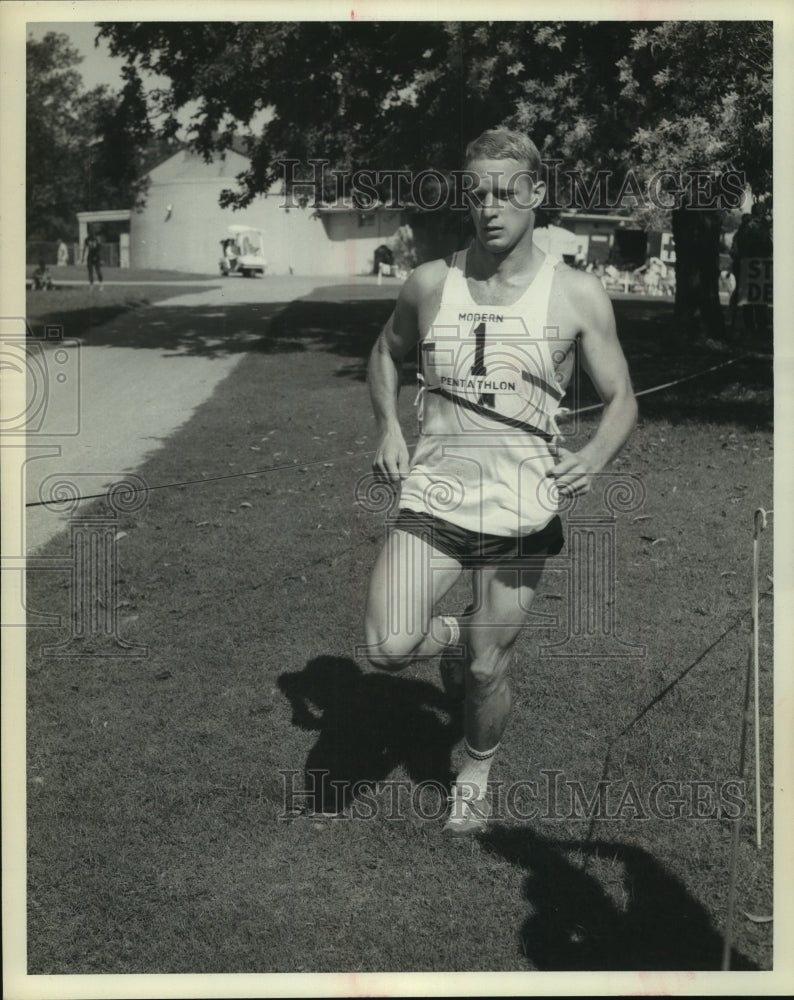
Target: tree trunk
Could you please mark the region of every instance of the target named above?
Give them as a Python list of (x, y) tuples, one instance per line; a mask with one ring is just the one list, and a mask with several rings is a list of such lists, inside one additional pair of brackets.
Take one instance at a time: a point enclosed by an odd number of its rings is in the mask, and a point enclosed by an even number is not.
[(691, 339), (697, 330), (696, 319), (697, 314), (710, 337), (724, 339), (725, 329), (723, 313), (719, 298), (719, 265), (721, 218), (720, 211), (681, 207), (672, 211), (672, 223), (676, 252), (676, 278), (675, 317), (679, 336)]

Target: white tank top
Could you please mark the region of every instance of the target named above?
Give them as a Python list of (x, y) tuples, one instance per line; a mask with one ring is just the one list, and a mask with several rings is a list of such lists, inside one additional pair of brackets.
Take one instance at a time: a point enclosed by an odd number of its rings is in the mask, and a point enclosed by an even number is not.
[(454, 255), (444, 286), (437, 316), (420, 341), (422, 381), (422, 428), (408, 474), (401, 487), (400, 507), (427, 513), (478, 533), (508, 536), (522, 535), (542, 529), (556, 513), (557, 503), (549, 493), (546, 472), (555, 464), (552, 449), (560, 435), (554, 419), (564, 392), (559, 385), (563, 376), (554, 372), (558, 330), (546, 326), (553, 273), (560, 259), (547, 254), (537, 275), (516, 303), (508, 306), (484, 306), (474, 303), (465, 278), (467, 250)]

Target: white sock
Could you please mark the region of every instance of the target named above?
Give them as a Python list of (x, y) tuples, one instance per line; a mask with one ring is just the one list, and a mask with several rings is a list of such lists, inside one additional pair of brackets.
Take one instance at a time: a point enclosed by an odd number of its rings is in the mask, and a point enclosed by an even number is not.
[(465, 797), (482, 798), (486, 793), (490, 768), (499, 745), (498, 742), (491, 750), (481, 751), (473, 749), (464, 737), (464, 747), (466, 755), (465, 763), (456, 778), (456, 784), (461, 785), (465, 784), (467, 787)]
[(445, 645), (452, 646), (459, 644), (460, 638), (460, 626), (457, 618), (453, 616), (441, 615), (440, 619), (443, 624), (449, 628), (450, 632), (450, 636)]

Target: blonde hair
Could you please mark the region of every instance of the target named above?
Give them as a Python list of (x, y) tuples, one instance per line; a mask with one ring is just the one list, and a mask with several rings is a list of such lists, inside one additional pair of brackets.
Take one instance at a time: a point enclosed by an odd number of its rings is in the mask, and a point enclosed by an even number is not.
[(479, 157), (494, 159), (512, 159), (524, 164), (529, 171), (538, 174), (541, 168), (541, 158), (538, 149), (529, 137), (523, 133), (502, 128), (488, 129), (467, 145), (464, 160), (466, 164)]

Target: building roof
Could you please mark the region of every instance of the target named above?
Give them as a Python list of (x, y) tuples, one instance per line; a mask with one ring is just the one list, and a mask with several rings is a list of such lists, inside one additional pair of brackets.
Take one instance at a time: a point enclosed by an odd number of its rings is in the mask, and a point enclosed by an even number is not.
[(619, 223), (632, 221), (631, 214), (620, 214), (605, 212), (586, 212), (575, 210), (571, 211), (562, 211), (561, 218), (566, 220), (583, 221), (608, 222)]
[(248, 158), (233, 150), (229, 150), (207, 163), (201, 155), (185, 147), (172, 155), (149, 172), (149, 178), (153, 184), (216, 179), (233, 180), (236, 176), (247, 168), (250, 162)]

